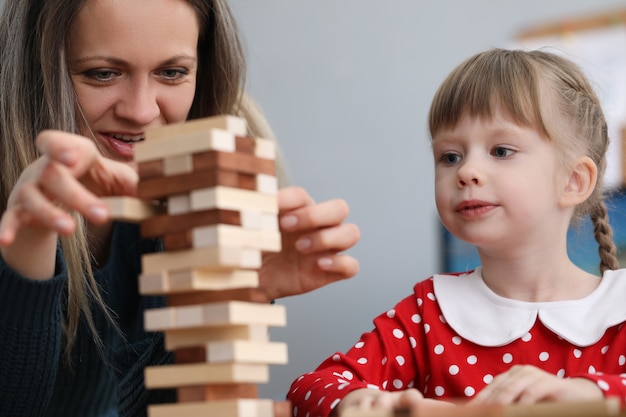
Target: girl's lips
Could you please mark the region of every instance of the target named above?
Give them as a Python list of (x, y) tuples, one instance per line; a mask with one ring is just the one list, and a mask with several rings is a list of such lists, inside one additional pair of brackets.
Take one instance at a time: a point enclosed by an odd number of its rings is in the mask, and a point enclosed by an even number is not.
[(483, 201), (477, 200), (467, 200), (460, 203), (455, 207), (455, 211), (461, 215), (465, 217), (476, 217), (482, 215), (491, 211), (497, 207), (495, 204)]

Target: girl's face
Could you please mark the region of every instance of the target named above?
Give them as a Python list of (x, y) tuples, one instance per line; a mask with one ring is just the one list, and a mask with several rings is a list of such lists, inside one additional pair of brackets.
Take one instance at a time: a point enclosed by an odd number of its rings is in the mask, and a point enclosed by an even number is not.
[(435, 162), (435, 189), (437, 209), (443, 223), (450, 232), (461, 239), (478, 246), (479, 250), (514, 250), (517, 255), (537, 250), (540, 245), (549, 245), (551, 239), (563, 239), (572, 214), (559, 203), (560, 192), (567, 186), (568, 177), (560, 166), (557, 153), (553, 145), (534, 129), (517, 125), (497, 112), (491, 120), (482, 119), (466, 116), (452, 129), (442, 131), (432, 140)]
[(198, 60), (197, 47), (199, 32), (198, 18), (193, 8), (185, 0), (87, 0), (70, 27), (68, 43), (68, 63), (71, 77), (80, 107), (78, 117), (82, 134), (94, 138), (104, 155), (119, 160), (131, 160), (133, 156), (133, 144), (144, 139), (145, 129), (185, 120), (194, 98)]

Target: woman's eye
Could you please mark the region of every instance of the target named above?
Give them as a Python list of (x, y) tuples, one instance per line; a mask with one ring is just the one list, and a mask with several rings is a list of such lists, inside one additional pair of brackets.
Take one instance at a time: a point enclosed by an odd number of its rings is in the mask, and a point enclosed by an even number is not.
[(91, 70), (85, 72), (86, 76), (97, 81), (104, 82), (109, 81), (114, 78), (117, 74), (115, 71), (109, 70)]
[(180, 68), (174, 68), (170, 69), (165, 69), (160, 71), (161, 76), (162, 76), (167, 79), (172, 80), (177, 80), (184, 77), (188, 74), (188, 71)]
[(493, 155), (498, 158), (505, 158), (511, 156), (515, 151), (511, 149), (504, 147), (498, 146), (500, 147), (495, 147), (492, 152)]

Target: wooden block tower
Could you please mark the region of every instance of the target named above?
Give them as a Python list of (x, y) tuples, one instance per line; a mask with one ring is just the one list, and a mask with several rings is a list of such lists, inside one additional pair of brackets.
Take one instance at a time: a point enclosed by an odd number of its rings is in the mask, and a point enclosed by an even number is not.
[[(287, 363), (287, 345), (269, 341), (269, 326), (286, 326), (286, 313), (283, 306), (261, 302), (257, 286), (262, 252), (281, 251), (281, 235), (278, 227), (277, 182), (275, 174), (275, 143), (271, 140), (249, 137), (245, 120), (231, 116), (220, 116), (161, 127), (146, 132), (146, 141), (135, 147), (135, 159), (139, 174), (138, 199), (125, 197), (108, 199), (114, 217), (140, 222), (142, 237), (161, 237), (165, 251), (146, 255), (142, 259), (142, 273), (139, 279), (140, 292), (145, 295), (164, 295), (167, 301), (167, 307), (145, 311), (145, 330), (164, 332), (166, 349), (174, 352), (175, 364), (146, 368), (145, 383), (148, 389), (176, 388), (177, 403), (148, 406), (149, 417), (187, 416), (238, 417), (287, 417), (290, 413), (289, 403), (258, 398), (257, 384), (269, 382), (269, 365)], [(158, 212), (154, 201), (166, 207), (166, 212)]]

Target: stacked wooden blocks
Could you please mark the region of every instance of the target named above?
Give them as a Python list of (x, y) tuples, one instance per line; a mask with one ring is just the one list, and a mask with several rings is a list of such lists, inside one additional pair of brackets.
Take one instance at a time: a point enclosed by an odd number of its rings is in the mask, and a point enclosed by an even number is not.
[[(139, 279), (140, 292), (145, 295), (165, 295), (167, 307), (145, 311), (145, 330), (164, 332), (166, 349), (175, 353), (175, 364), (146, 368), (145, 381), (147, 389), (176, 388), (178, 403), (149, 406), (149, 417), (192, 416), (233, 417), (282, 417), (290, 414), (289, 403), (258, 398), (257, 384), (269, 382), (269, 365), (287, 363), (287, 344), (269, 341), (269, 326), (286, 326), (286, 314), (283, 306), (266, 303), (257, 290), (262, 252), (276, 252), (281, 250), (281, 235), (278, 227), (277, 182), (275, 175), (275, 143), (267, 139), (249, 137), (245, 120), (231, 116), (221, 116), (161, 127), (146, 132), (146, 140), (135, 147), (135, 159), (140, 177), (137, 193), (139, 201), (128, 198), (109, 199), (114, 216), (140, 221), (143, 237), (161, 237), (165, 252), (143, 255), (142, 273)], [(158, 202), (168, 210), (160, 214), (144, 202)]]

